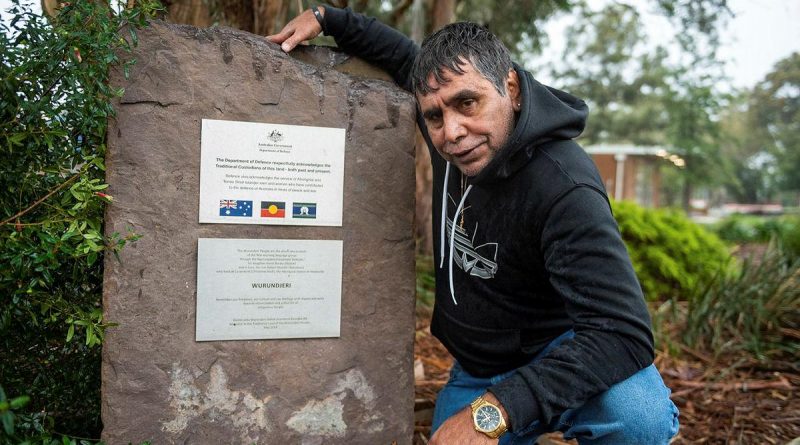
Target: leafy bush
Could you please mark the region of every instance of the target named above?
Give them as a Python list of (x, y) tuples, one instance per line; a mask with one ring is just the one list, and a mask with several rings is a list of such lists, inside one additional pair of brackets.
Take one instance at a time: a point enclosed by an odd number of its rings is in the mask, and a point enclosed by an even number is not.
[(724, 240), (734, 243), (766, 243), (774, 239), (789, 256), (800, 257), (800, 217), (793, 215), (778, 217), (769, 217), (742, 215), (733, 215), (712, 226), (716, 233)]
[(615, 215), (641, 285), (647, 299), (651, 301), (675, 298), (684, 298), (701, 282), (707, 282), (722, 270), (728, 269), (730, 262), (730, 255), (725, 244), (715, 235), (689, 220), (683, 212), (670, 209), (645, 209), (633, 203), (624, 201), (612, 203)]
[(135, 32), (158, 7), (151, 0), (139, 1), (134, 7), (115, 10), (105, 2), (83, 1), (63, 4), (56, 17), (47, 19), (31, 11), (30, 5), (14, 0), (8, 11), (11, 21), (0, 23), (0, 147), (3, 161), (0, 168), (0, 244), (0, 343), (3, 358), (0, 362), (0, 383), (12, 394), (29, 394), (31, 402), (26, 408), (53, 420), (59, 432), (71, 434), (96, 434), (99, 427), (99, 346), (108, 323), (100, 311), (103, 252), (115, 252), (136, 236), (130, 233), (103, 236), (103, 206), (113, 198), (103, 192), (107, 186), (103, 180), (106, 127), (113, 110), (109, 101), (122, 93), (108, 84), (110, 67), (120, 63), (119, 56), (136, 43)]
[(789, 357), (800, 357), (800, 339), (797, 335), (800, 330), (800, 259), (790, 257), (773, 243), (758, 261), (746, 260), (739, 272), (727, 275), (720, 274), (696, 290), (690, 297), (683, 317), (685, 321), (682, 338), (687, 345), (710, 350), (716, 354), (746, 351), (761, 360), (786, 353)]
[[(29, 414), (19, 412), (30, 402), (30, 397), (22, 396), (8, 399), (1, 385), (0, 388), (0, 444), (10, 444), (31, 445), (35, 444), (48, 445), (103, 445), (105, 442), (95, 441), (90, 439), (77, 437), (70, 437), (51, 432), (54, 423), (52, 418), (41, 412)], [(140, 445), (151, 445), (150, 441), (140, 442)]]

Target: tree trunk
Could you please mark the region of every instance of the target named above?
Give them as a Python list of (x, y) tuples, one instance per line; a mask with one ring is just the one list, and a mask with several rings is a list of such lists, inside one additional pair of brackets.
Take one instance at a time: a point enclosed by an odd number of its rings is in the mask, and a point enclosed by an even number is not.
[(432, 30), (430, 31), (434, 32), (442, 27), (455, 21), (455, 12), (456, 0), (435, 0), (433, 5)]
[(269, 35), (279, 31), (286, 22), (286, 17), (288, 10), (289, 2), (285, 0), (252, 0), (253, 13), (253, 33), (259, 35)]
[[(433, 255), (432, 220), (432, 169), (430, 161), (430, 154), (425, 142), (418, 131), (416, 150), (416, 204), (415, 227), (418, 252), (427, 255)], [(446, 25), (455, 21), (455, 0), (434, 0), (432, 19), (430, 23), (432, 32), (437, 30)], [(415, 15), (412, 24), (412, 38), (422, 40), (418, 34), (420, 29), (424, 29), (421, 25), (425, 21), (416, 15), (422, 12), (421, 1), (417, 0), (412, 7), (412, 11)]]
[(425, 141), (418, 129), (416, 136), (415, 161), (416, 174), (415, 207), (415, 234), (417, 241), (417, 248), (418, 252), (426, 255), (433, 255), (432, 220), (432, 170), (430, 154)]
[(208, 27), (212, 24), (211, 12), (206, 2), (202, 0), (174, 0), (168, 7), (168, 20), (174, 23), (185, 24), (201, 27)]
[(424, 0), (414, 0), (411, 9), (411, 39), (415, 41), (419, 46), (424, 38), (425, 22), (426, 15), (425, 14)]
[(238, 0), (206, 0), (210, 6), (214, 15), (218, 20), (219, 24), (235, 28), (249, 32), (253, 32), (254, 14), (253, 4), (251, 2)]
[(210, 26), (215, 20), (222, 25), (228, 26), (259, 35), (268, 35), (278, 31), (286, 22), (290, 0), (252, 0), (248, 1), (236, 0), (173, 0), (167, 2), (169, 14), (168, 19), (172, 22), (204, 27)]
[(687, 175), (684, 179), (682, 199), (682, 206), (685, 212), (689, 215), (690, 209), (690, 203), (693, 191), (693, 185), (691, 179)]

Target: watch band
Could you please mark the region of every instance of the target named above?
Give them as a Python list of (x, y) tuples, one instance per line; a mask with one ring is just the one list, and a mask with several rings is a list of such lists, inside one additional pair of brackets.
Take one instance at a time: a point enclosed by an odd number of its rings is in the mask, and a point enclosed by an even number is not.
[(311, 8), (311, 10), (319, 24), (321, 28), (324, 35), (328, 35), (326, 31), (326, 28), (323, 14), (319, 11), (319, 6), (316, 6)]
[(472, 411), (476, 410), (479, 406), (485, 402), (486, 402), (481, 395), (477, 399), (473, 400), (470, 404)]

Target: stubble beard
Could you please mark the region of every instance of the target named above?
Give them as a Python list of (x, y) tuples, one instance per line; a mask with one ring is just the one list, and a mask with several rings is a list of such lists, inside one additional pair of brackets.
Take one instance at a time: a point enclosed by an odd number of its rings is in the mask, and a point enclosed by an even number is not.
[(468, 166), (462, 166), (455, 162), (452, 156), (450, 162), (456, 165), (456, 166), (466, 177), (474, 177), (481, 173), (492, 161), (499, 152), (505, 148), (514, 130), (516, 122), (516, 115), (512, 108), (509, 104), (508, 112), (503, 120), (504, 128), (502, 132), (502, 138), (493, 143), (491, 139), (488, 135), (484, 135), (485, 142), (488, 152), (482, 165), (471, 168)]

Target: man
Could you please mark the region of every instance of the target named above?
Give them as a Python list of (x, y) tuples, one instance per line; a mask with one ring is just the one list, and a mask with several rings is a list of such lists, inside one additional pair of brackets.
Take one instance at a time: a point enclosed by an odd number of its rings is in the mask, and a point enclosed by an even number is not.
[(568, 94), (539, 84), (528, 72), (512, 64), (507, 49), (486, 29), (470, 23), (451, 24), (426, 39), (420, 48), (397, 31), (347, 9), (319, 7), (298, 16), (278, 34), (267, 37), (287, 51), (324, 30), (340, 47), (387, 70), (401, 86), (414, 92), (419, 106), (418, 121), (431, 152), (434, 175), (434, 225), (439, 236), (435, 243), (437, 293), (431, 330), (456, 359), (449, 381), (437, 398), (431, 444), (493, 444), (531, 444), (544, 432), (558, 430), (587, 444), (666, 444), (678, 430), (677, 411), (652, 361), (654, 354), (649, 315), (595, 166), (573, 139), (582, 132), (588, 110), (584, 102)]

